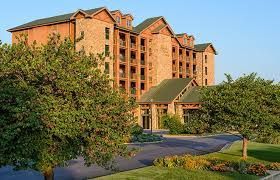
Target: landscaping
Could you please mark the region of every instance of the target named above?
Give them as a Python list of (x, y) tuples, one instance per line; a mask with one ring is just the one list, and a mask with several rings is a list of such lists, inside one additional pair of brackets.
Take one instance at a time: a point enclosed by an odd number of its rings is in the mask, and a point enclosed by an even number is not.
[(185, 156), (173, 156), (156, 159), (153, 166), (125, 172), (118, 173), (113, 175), (101, 177), (98, 179), (141, 179), (145, 178), (150, 179), (193, 179), (191, 180), (216, 179), (258, 179), (262, 176), (267, 175), (266, 170), (270, 169), (275, 170), (279, 170), (280, 166), (280, 145), (265, 144), (252, 142), (248, 143), (248, 158), (246, 161), (242, 160), (242, 142), (237, 141), (230, 148), (222, 152), (211, 153), (211, 154), (200, 156), (183, 155)]

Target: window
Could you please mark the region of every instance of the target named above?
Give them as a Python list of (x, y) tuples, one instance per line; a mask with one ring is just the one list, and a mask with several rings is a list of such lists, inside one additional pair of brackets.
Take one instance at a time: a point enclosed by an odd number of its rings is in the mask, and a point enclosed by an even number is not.
[(209, 74), (208, 73), (208, 69), (209, 68), (205, 67), (205, 75)]
[(196, 53), (193, 53), (193, 59), (196, 59)]
[(107, 56), (108, 57), (110, 53), (110, 50), (109, 45), (105, 45), (105, 56)]
[(205, 63), (207, 63), (207, 55), (205, 55)]
[(110, 72), (109, 62), (105, 62), (105, 68), (104, 72), (105, 74), (109, 74)]
[(189, 51), (186, 51), (186, 56), (189, 57)]
[(121, 22), (121, 20), (119, 16), (118, 17), (117, 15), (116, 20), (119, 25)]
[(105, 30), (105, 36), (106, 40), (109, 40), (110, 34), (110, 29), (106, 27)]
[(131, 27), (131, 20), (127, 20), (127, 27)]
[(207, 87), (208, 83), (207, 79), (205, 79), (205, 80), (205, 84)]
[(187, 38), (184, 38), (184, 43), (186, 46), (187, 42)]

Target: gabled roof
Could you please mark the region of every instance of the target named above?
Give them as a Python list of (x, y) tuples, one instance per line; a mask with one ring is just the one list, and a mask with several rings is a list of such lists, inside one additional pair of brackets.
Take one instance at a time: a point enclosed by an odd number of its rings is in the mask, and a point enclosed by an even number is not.
[(176, 37), (180, 37), (188, 34), (184, 33), (179, 33), (181, 34), (176, 34)]
[(168, 79), (164, 80), (157, 86), (150, 89), (149, 91), (142, 95), (142, 96), (139, 102), (147, 103), (151, 102), (168, 103), (169, 103), (176, 99), (181, 92), (192, 82), (192, 79), (188, 78), (179, 78), (175, 79)]
[(212, 46), (212, 47), (216, 56), (218, 53), (212, 44), (213, 43), (206, 43), (202, 44), (198, 44), (194, 45), (194, 49), (197, 51), (201, 52), (205, 51), (207, 47)]
[(147, 28), (155, 22), (160, 19), (164, 17), (160, 16), (159, 17), (155, 17), (149, 18), (145, 20), (141, 23), (139, 24), (135, 27), (134, 28), (133, 30), (139, 33), (146, 29)]
[(200, 92), (199, 92), (201, 88), (202, 87), (196, 86), (194, 86), (191, 88), (185, 93), (184, 94), (178, 101), (180, 103), (197, 103), (201, 101)]
[[(63, 22), (70, 21), (70, 18), (77, 12), (73, 12), (73, 13), (64, 14), (64, 15), (55, 16), (47, 18), (40, 19), (32, 21), (22, 25), (12, 28), (7, 31), (11, 32), (17, 30), (28, 28), (41, 25), (57, 23), (58, 22)], [(104, 7), (98, 7), (100, 8), (91, 9), (83, 11), (84, 12), (91, 15), (103, 9), (107, 9)]]

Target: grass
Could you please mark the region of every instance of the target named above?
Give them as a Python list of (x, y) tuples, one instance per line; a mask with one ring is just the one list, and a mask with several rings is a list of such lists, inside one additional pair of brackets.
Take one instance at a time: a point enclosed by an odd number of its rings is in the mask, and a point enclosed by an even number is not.
[[(248, 147), (248, 157), (247, 161), (251, 163), (261, 163), (268, 164), (272, 162), (280, 162), (280, 145), (270, 144), (259, 143), (253, 142), (249, 142)], [(230, 161), (234, 161), (236, 162), (240, 160), (242, 155), (242, 141), (238, 141), (233, 144), (230, 148), (226, 150), (221, 153), (220, 152), (208, 154), (210, 155), (205, 155), (205, 156), (210, 157), (215, 157), (221, 159)]]
[(221, 173), (209, 171), (198, 171), (200, 170), (192, 171), (188, 171), (184, 169), (180, 168), (161, 168), (153, 166), (149, 166), (151, 167), (147, 167), (139, 169), (119, 173), (112, 175), (97, 178), (97, 180), (147, 180), (145, 179), (154, 180), (167, 180), (165, 179), (172, 180), (178, 180), (182, 179), (187, 180), (232, 180), (237, 179), (252, 180), (259, 179), (258, 177), (250, 175), (246, 175), (237, 173)]
[[(237, 172), (229, 173), (224, 173), (209, 171), (204, 171), (200, 170), (190, 171), (180, 168), (164, 168), (152, 166), (143, 168), (115, 174), (98, 178), (100, 180), (112, 180), (116, 179), (137, 180), (151, 179), (152, 180), (178, 179), (195, 180), (222, 180), (241, 179), (248, 180), (259, 179), (259, 177), (251, 175), (241, 174)], [(248, 162), (253, 163), (261, 163), (268, 164), (272, 162), (280, 162), (280, 145), (265, 144), (261, 143), (249, 142), (248, 147)], [(217, 158), (229, 161), (234, 161), (238, 162), (241, 158), (242, 150), (242, 140), (234, 143), (231, 147), (223, 152), (212, 153), (204, 156), (209, 157)]]

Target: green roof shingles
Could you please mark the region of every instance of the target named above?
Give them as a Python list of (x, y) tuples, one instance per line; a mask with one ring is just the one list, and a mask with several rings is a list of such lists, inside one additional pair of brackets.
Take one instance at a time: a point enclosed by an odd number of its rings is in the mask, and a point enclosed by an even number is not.
[(173, 101), (179, 94), (179, 93), (193, 80), (188, 78), (182, 79), (184, 78), (180, 78), (176, 79), (168, 79), (164, 80), (157, 86), (152, 88), (142, 96), (139, 102), (143, 102), (147, 103), (152, 101), (151, 100), (154, 102), (169, 103)]
[(178, 102), (181, 103), (197, 103), (201, 101), (200, 94), (200, 92), (199, 92), (201, 88), (202, 87), (197, 86), (193, 86), (195, 87), (192, 87), (185, 93), (184, 94), (179, 100)]
[(210, 45), (212, 44), (210, 43), (205, 43), (203, 44), (198, 44), (194, 45), (195, 50), (199, 51), (203, 51)]
[[(53, 23), (57, 22), (61, 22), (68, 21), (70, 20), (71, 16), (75, 14), (75, 12), (71, 13), (70, 13), (62, 15), (55, 16), (47, 18), (40, 19), (32, 21), (22, 25), (9, 29), (8, 31), (12, 31), (20, 29), (32, 27), (40, 25)], [(83, 11), (86, 12), (88, 14), (92, 14), (102, 9), (104, 7), (99, 7), (101, 8), (97, 8)]]
[(140, 33), (141, 32), (148, 27), (158, 20), (164, 17), (160, 16), (159, 17), (155, 17), (149, 18), (145, 20), (141, 23), (139, 24), (135, 27), (134, 28), (133, 30), (136, 32)]

